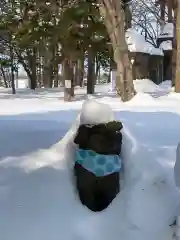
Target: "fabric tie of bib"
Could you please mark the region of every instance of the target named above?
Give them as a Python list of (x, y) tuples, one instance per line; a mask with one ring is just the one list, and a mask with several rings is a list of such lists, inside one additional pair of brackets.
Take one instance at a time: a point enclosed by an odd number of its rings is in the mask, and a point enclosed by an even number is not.
[(102, 177), (116, 172), (119, 172), (121, 168), (121, 160), (119, 155), (107, 155), (99, 154), (94, 151), (90, 150), (78, 149), (76, 151), (75, 161), (86, 169), (91, 172), (96, 176), (98, 177)]

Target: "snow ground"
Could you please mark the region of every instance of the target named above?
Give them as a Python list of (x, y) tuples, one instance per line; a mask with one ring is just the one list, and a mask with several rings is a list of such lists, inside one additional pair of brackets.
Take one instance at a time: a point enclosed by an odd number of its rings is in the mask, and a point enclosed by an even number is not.
[[(122, 103), (113, 92), (108, 93), (109, 85), (97, 85), (96, 93), (93, 98), (102, 103), (109, 104), (114, 111), (116, 118), (122, 121), (124, 125), (123, 155), (125, 172), (123, 189), (110, 207), (101, 213), (93, 213), (79, 204), (73, 184), (73, 179), (71, 174), (73, 150), (72, 138), (79, 124), (78, 114), (81, 109), (84, 98), (85, 89), (76, 89), (76, 97), (72, 103), (64, 103), (62, 99), (63, 93), (56, 89), (43, 89), (32, 92), (25, 89), (18, 90), (17, 96), (10, 95), (11, 90), (0, 89), (0, 174), (0, 239), (5, 240), (55, 240), (59, 239), (72, 240), (117, 240), (121, 239), (126, 240), (135, 239), (142, 240), (172, 240), (173, 231), (169, 226), (177, 213), (177, 209), (180, 202), (180, 192), (175, 186), (173, 175), (176, 147), (180, 139), (180, 130), (179, 126), (180, 118), (180, 95), (170, 92), (168, 81), (158, 87), (148, 80), (136, 82), (136, 88), (139, 92), (135, 98), (127, 103)], [(96, 114), (98, 118), (102, 114)]]

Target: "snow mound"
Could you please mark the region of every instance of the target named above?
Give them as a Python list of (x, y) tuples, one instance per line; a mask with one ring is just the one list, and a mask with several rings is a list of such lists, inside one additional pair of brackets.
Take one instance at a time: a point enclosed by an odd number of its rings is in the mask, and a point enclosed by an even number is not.
[(170, 80), (167, 80), (163, 81), (163, 82), (158, 85), (165, 88), (171, 88), (172, 86), (172, 81)]
[[(156, 105), (156, 100), (150, 95), (146, 93), (140, 92), (138, 93), (134, 96), (132, 100), (126, 103), (128, 105), (139, 105), (141, 103), (142, 106)], [(143, 98), (143, 102), (142, 100)]]
[(172, 50), (172, 41), (170, 40), (166, 40), (168, 41), (164, 41), (160, 44), (160, 48), (166, 51)]
[(169, 94), (172, 90), (172, 81), (168, 80), (164, 81), (163, 82), (159, 84), (159, 90), (160, 88), (163, 92), (163, 90), (169, 92)]
[[(147, 99), (146, 100), (153, 102), (151, 96), (155, 98), (169, 94), (172, 90), (171, 81), (167, 81), (160, 83), (162, 84), (157, 85), (152, 81), (148, 79), (138, 79), (134, 81), (134, 85), (135, 89), (139, 94), (137, 97), (136, 100), (142, 97)], [(141, 94), (146, 93), (149, 95), (147, 96), (145, 96)], [(133, 99), (133, 103), (134, 103), (135, 99)], [(143, 103), (144, 104), (145, 104), (144, 100)], [(137, 101), (136, 103), (138, 103)]]
[(143, 36), (135, 30), (130, 28), (126, 32), (126, 41), (128, 45), (129, 51), (132, 52), (139, 52), (146, 53), (152, 55), (159, 55), (163, 56), (164, 55), (162, 50), (160, 48), (156, 48), (145, 40), (144, 36)]
[(139, 92), (144, 93), (149, 92), (153, 92), (157, 90), (158, 86), (152, 81), (148, 79), (138, 79), (134, 81), (134, 86), (136, 91)]

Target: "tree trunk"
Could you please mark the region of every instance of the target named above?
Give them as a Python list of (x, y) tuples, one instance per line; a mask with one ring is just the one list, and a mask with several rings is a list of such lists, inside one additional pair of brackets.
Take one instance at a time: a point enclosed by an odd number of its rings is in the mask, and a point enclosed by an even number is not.
[(78, 64), (79, 74), (80, 75), (79, 80), (80, 81), (79, 84), (81, 88), (83, 86), (84, 74), (84, 54), (83, 56), (80, 60), (79, 58)]
[(160, 21), (161, 31), (162, 31), (164, 26), (165, 20), (165, 1), (160, 1)]
[(12, 65), (11, 70), (11, 78), (12, 90), (12, 94), (16, 94), (15, 83), (15, 79), (14, 68)]
[(37, 83), (36, 68), (35, 63), (33, 63), (32, 66), (32, 73), (30, 79), (30, 89), (35, 90), (36, 88)]
[(14, 52), (13, 47), (14, 46), (10, 45), (10, 52), (11, 66), (11, 80), (12, 94), (16, 94), (15, 84), (15, 80), (14, 67), (14, 63), (15, 65), (14, 60)]
[(31, 85), (31, 89), (35, 90), (36, 88), (37, 82), (36, 67), (36, 55), (34, 54), (32, 58), (33, 59), (32, 64), (32, 74)]
[(54, 69), (54, 87), (57, 88), (58, 88), (59, 82), (59, 67), (58, 63), (57, 63)]
[(11, 88), (12, 88), (11, 74), (11, 69), (10, 68), (6, 69), (6, 73), (5, 71), (7, 81), (8, 83), (8, 87)]
[(1, 65), (1, 71), (3, 78), (5, 87), (8, 88), (9, 87), (8, 84), (5, 72), (3, 67)]
[(172, 11), (173, 10), (172, 7), (172, 0), (168, 0), (167, 2), (168, 6), (168, 22), (172, 23), (173, 22), (173, 18)]
[(176, 47), (176, 70), (175, 87), (175, 91), (179, 93), (180, 93), (180, 4), (178, 1), (177, 6), (177, 12), (176, 29), (176, 44), (177, 42)]
[(67, 58), (66, 58), (63, 63), (63, 76), (65, 84), (64, 85), (64, 101), (71, 101), (74, 94), (73, 77), (73, 63), (71, 59)]
[(177, 21), (177, 11), (178, 13), (177, 6), (178, 8), (177, 3), (175, 0), (173, 3), (174, 19), (174, 35), (172, 45), (172, 51), (173, 49), (172, 58), (172, 86), (175, 86), (176, 78), (176, 67), (177, 51), (177, 41), (176, 37), (177, 33), (176, 29)]
[(100, 63), (98, 57), (96, 57), (95, 60), (96, 60), (96, 64), (95, 77), (95, 81), (97, 81), (97, 79), (99, 83), (100, 71)]
[(132, 14), (130, 8), (128, 4), (126, 4), (124, 8), (125, 18), (125, 28), (126, 30), (132, 27)]
[(76, 71), (75, 75), (77, 76), (75, 76), (76, 80), (76, 85), (82, 87), (83, 83), (84, 75), (84, 55), (83, 57), (77, 60), (76, 67)]
[(131, 64), (128, 54), (128, 47), (125, 38), (124, 22), (125, 24), (124, 12), (121, 5), (121, 2), (118, 0), (110, 1), (112, 0), (99, 0), (100, 5), (99, 6), (100, 12), (104, 19), (107, 30), (111, 41), (114, 53), (114, 59), (117, 64), (117, 79), (116, 86), (118, 94), (120, 95), (123, 101), (128, 101), (132, 99), (135, 94), (135, 91), (133, 83), (132, 67)]
[(42, 86), (42, 58), (40, 54), (40, 51), (38, 51), (37, 54), (37, 59), (36, 57), (37, 63), (36, 72), (37, 80), (37, 84), (40, 89)]
[(74, 85), (77, 86), (79, 85), (79, 81), (78, 70), (78, 60), (76, 60), (74, 64), (74, 75), (73, 73), (74, 77), (73, 75), (74, 79), (73, 82), (74, 80)]
[(94, 93), (95, 79), (95, 57), (93, 53), (91, 48), (89, 48), (88, 55), (88, 67), (87, 82), (87, 94), (92, 94)]
[(54, 83), (54, 87), (57, 88), (58, 88), (59, 82), (59, 75), (57, 73), (55, 76)]
[(53, 80), (53, 66), (52, 64), (54, 51), (53, 50), (55, 49), (50, 49), (50, 47), (48, 48), (46, 47), (44, 51), (43, 64), (43, 79), (44, 87), (47, 88), (52, 88)]
[(108, 74), (108, 78), (107, 82), (110, 83), (111, 81), (111, 69), (112, 71), (111, 67), (110, 65)]
[(36, 69), (37, 71), (36, 66), (36, 50), (34, 47), (32, 54), (31, 54), (28, 56), (29, 60), (29, 64), (31, 71), (30, 76), (29, 74), (30, 85), (30, 89), (35, 90), (37, 86), (37, 73)]
[(47, 88), (52, 88), (53, 81), (52, 76), (53, 78), (52, 67), (50, 65), (46, 65), (45, 63), (43, 71), (43, 75), (44, 87)]

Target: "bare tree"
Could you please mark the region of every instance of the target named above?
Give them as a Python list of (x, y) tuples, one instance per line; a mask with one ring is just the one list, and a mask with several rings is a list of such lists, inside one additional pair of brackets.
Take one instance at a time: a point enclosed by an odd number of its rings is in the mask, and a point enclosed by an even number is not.
[(132, 13), (132, 26), (143, 35), (145, 36), (146, 41), (150, 43), (154, 46), (156, 47), (157, 45), (157, 38), (159, 34), (160, 28), (160, 27), (162, 24), (161, 18), (160, 15), (160, 7), (157, 5), (155, 0), (133, 0), (131, 5)]

